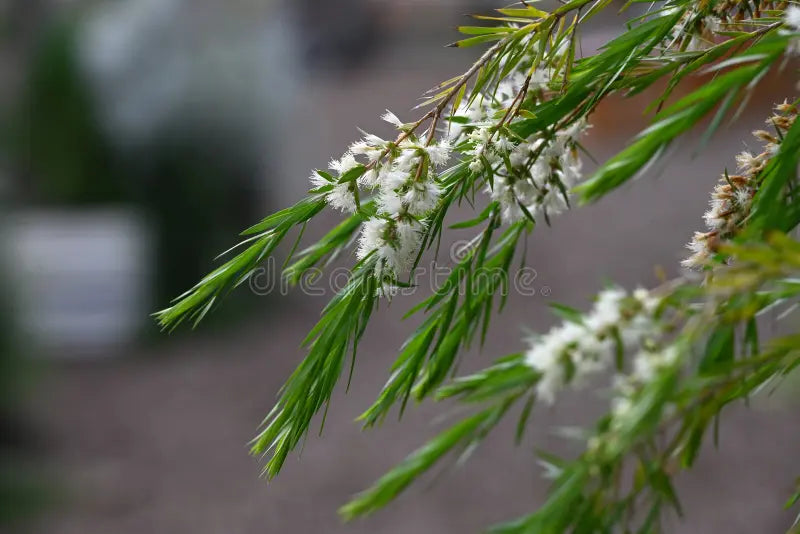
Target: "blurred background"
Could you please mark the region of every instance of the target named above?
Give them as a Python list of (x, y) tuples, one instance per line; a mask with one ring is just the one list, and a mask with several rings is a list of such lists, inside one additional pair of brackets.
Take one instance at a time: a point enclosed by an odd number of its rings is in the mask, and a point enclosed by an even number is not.
[[(0, 532), (72, 533), (452, 533), (477, 532), (495, 522), (528, 512), (541, 502), (547, 487), (533, 453), (537, 447), (568, 454), (576, 448), (553, 429), (589, 423), (598, 412), (598, 393), (575, 394), (553, 410), (537, 409), (525, 445), (512, 447), (512, 428), (502, 426), (463, 467), (446, 467), (374, 517), (343, 526), (335, 509), (434, 433), (453, 415), (453, 406), (424, 405), (365, 434), (353, 420), (379, 392), (397, 350), (419, 319), (399, 320), (416, 298), (397, 299), (376, 314), (361, 347), (351, 390), (336, 394), (322, 437), (312, 436), (273, 483), (259, 478), (260, 462), (247, 455), (247, 444), (289, 373), (304, 355), (299, 344), (330, 296), (274, 291), (259, 295), (242, 287), (195, 331), (159, 332), (149, 316), (212, 269), (216, 255), (235, 243), (240, 230), (304, 195), (310, 170), (323, 167), (359, 136), (356, 127), (388, 135), (378, 118), (387, 106), (406, 121), (421, 92), (463, 71), (479, 51), (447, 49), (465, 15), (499, 6), (489, 0), (102, 0), (0, 0), (0, 393)], [(656, 284), (658, 268), (673, 277), (692, 231), (701, 227), (709, 190), (778, 100), (797, 94), (790, 72), (764, 80), (745, 114), (697, 155), (697, 137), (687, 137), (647, 176), (597, 204), (564, 215), (529, 238), (527, 263), (536, 270), (532, 297), (513, 294), (500, 320), (495, 321), (485, 351), (465, 355), (463, 371), (485, 366), (496, 357), (522, 348), (526, 329), (542, 331), (551, 326), (550, 301), (581, 307), (609, 279), (630, 287)], [(720, 430), (720, 448), (707, 447), (695, 473), (679, 477), (687, 521), (671, 520), (669, 532), (712, 533), (784, 532), (795, 517), (781, 508), (800, 473), (798, 389), (790, 383), (784, 393), (727, 411)], [(640, 103), (613, 99), (597, 110), (586, 145), (599, 162), (617, 151), (646, 123)], [(587, 54), (620, 30), (621, 19), (605, 16), (586, 30), (582, 46)], [(308, 243), (339, 218), (327, 211), (306, 233)]]

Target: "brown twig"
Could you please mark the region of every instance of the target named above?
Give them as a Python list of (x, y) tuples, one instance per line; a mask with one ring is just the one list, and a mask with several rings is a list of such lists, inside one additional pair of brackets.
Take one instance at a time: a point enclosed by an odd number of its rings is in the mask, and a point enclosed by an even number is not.
[[(431, 123), (427, 131), (426, 146), (431, 144), (435, 135), (435, 130), (442, 113), (455, 94), (468, 82), (470, 78), (492, 58), (496, 52), (502, 48), (506, 43), (507, 39), (503, 39), (485, 51), (483, 55), (467, 70), (449, 90), (447, 95), (443, 97), (439, 103), (409, 127), (404, 130), (395, 140), (393, 144), (395, 147), (405, 140), (423, 124), (427, 119), (432, 119)], [(368, 170), (372, 168), (390, 152), (392, 147), (387, 147), (375, 161), (369, 163), (364, 167)]]

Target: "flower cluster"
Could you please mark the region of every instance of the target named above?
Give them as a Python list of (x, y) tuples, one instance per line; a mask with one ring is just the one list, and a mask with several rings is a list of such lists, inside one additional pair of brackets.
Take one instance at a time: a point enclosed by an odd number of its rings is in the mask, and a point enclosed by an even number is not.
[[(796, 33), (800, 32), (800, 6), (795, 5), (791, 5), (786, 8), (784, 15), (784, 22), (789, 31)], [(787, 54), (792, 55), (800, 55), (800, 37), (793, 37), (790, 42), (789, 46), (787, 50)]]
[[(538, 132), (526, 139), (514, 135), (508, 128), (522, 105), (543, 102), (549, 97), (550, 72), (544, 69), (531, 69), (533, 56), (530, 52), (491, 92), (487, 91), (465, 101), (453, 112), (441, 137), (435, 140), (431, 130), (424, 140), (416, 136), (413, 130), (420, 124), (405, 124), (388, 110), (381, 118), (399, 130), (398, 140), (388, 141), (371, 134), (352, 144), (343, 156), (329, 164), (330, 172), (317, 171), (310, 177), (317, 193), (322, 194), (330, 206), (346, 212), (358, 211), (361, 194), (368, 194), (375, 200), (376, 212), (363, 225), (356, 254), (359, 259), (376, 257), (376, 275), (387, 287), (396, 281), (398, 276), (412, 267), (423, 238), (425, 221), (439, 204), (441, 189), (434, 171), (449, 161), (453, 149), (469, 157), (471, 173), (484, 176), (488, 194), (499, 204), (503, 221), (510, 223), (526, 217), (547, 217), (561, 212), (569, 206), (568, 191), (581, 179), (581, 162), (578, 156), (578, 138), (588, 127), (582, 118), (559, 130)], [(563, 55), (566, 51), (566, 40), (550, 54)]]
[(619, 288), (611, 288), (600, 293), (592, 310), (578, 322), (566, 322), (554, 327), (546, 334), (532, 340), (532, 344), (525, 356), (526, 363), (540, 374), (536, 389), (538, 398), (550, 403), (554, 402), (557, 393), (571, 382), (577, 382), (589, 375), (604, 371), (612, 366), (619, 351), (629, 351), (652, 348), (662, 333), (662, 326), (656, 315), (660, 299), (647, 290), (638, 289), (631, 294)]
[(569, 196), (568, 191), (580, 181), (582, 164), (577, 151), (577, 142), (580, 135), (587, 127), (585, 121), (581, 121), (567, 129), (558, 131), (549, 139), (542, 137), (533, 137), (516, 145), (506, 153), (498, 154), (503, 161), (494, 171), (494, 178), (486, 188), (492, 199), (500, 203), (502, 217), (505, 222), (513, 222), (529, 216), (536, 220), (540, 215), (548, 220), (549, 216), (558, 214), (569, 208)]
[(704, 50), (714, 45), (715, 35), (722, 29), (723, 19), (714, 14), (705, 15), (694, 9), (689, 9), (683, 15), (669, 36), (669, 41), (668, 48), (672, 48), (685, 51), (695, 52)]
[(396, 127), (401, 133), (398, 141), (387, 141), (371, 134), (365, 134), (362, 139), (352, 144), (341, 159), (332, 161), (329, 166), (336, 176), (316, 170), (311, 178), (312, 182), (325, 196), (326, 201), (333, 207), (344, 211), (356, 212), (361, 192), (374, 195), (377, 213), (363, 224), (356, 256), (360, 259), (376, 254), (376, 273), (381, 280), (393, 280), (410, 267), (418, 251), (421, 239), (422, 221), (437, 206), (441, 192), (433, 170), (449, 161), (451, 149), (449, 142), (424, 143), (412, 134), (396, 115), (388, 111), (380, 118)]
[(750, 213), (753, 198), (758, 188), (761, 172), (777, 152), (784, 134), (791, 128), (798, 114), (797, 106), (785, 102), (776, 107), (777, 112), (766, 121), (776, 131), (775, 135), (763, 130), (752, 132), (755, 137), (765, 143), (762, 152), (756, 155), (746, 151), (739, 154), (736, 158), (739, 174), (731, 175), (725, 172), (711, 195), (710, 208), (704, 215), (708, 232), (696, 232), (687, 247), (693, 253), (681, 262), (685, 268), (698, 269), (706, 266), (722, 242), (730, 239), (741, 229)]
[(580, 181), (582, 164), (578, 154), (578, 138), (589, 128), (585, 120), (580, 119), (567, 127), (553, 132), (537, 132), (526, 139), (520, 138), (491, 119), (523, 101), (535, 103), (546, 100), (550, 76), (547, 70), (537, 69), (528, 78), (517, 72), (499, 84), (494, 96), (481, 99), (461, 107), (452, 114), (449, 136), (454, 144), (465, 143), (465, 152), (470, 158), (470, 171), (485, 177), (487, 185), (486, 192), (500, 205), (503, 222), (510, 223), (529, 217), (535, 220), (541, 215), (546, 219), (562, 212), (569, 206), (568, 191)]
[(611, 399), (610, 408), (610, 417), (608, 423), (599, 434), (592, 436), (587, 442), (587, 452), (595, 457), (616, 456), (622, 448), (621, 437), (626, 431), (630, 431), (639, 421), (643, 412), (636, 407), (640, 406), (641, 392), (661, 375), (681, 365), (683, 352), (678, 345), (670, 345), (663, 348), (653, 348), (642, 350), (633, 358), (633, 368), (629, 374), (615, 376), (614, 389), (615, 396)]
[[(381, 118), (400, 131), (394, 142), (367, 133), (340, 158), (329, 163), (330, 172), (316, 171), (311, 178), (316, 193), (323, 195), (327, 203), (334, 208), (351, 213), (359, 210), (361, 196), (368, 195), (374, 201), (375, 211), (363, 225), (356, 254), (359, 259), (374, 258), (376, 262), (376, 275), (387, 288), (414, 264), (423, 238), (426, 221), (438, 206), (442, 192), (435, 170), (449, 161), (453, 149), (468, 158), (470, 172), (498, 206), (502, 221), (512, 223), (526, 218), (547, 220), (569, 207), (569, 190), (580, 181), (582, 163), (578, 155), (579, 139), (588, 127), (584, 118), (577, 118), (566, 124), (536, 132), (524, 139), (513, 132), (512, 127), (522, 109), (543, 103), (554, 96), (550, 86), (559, 83), (551, 69), (533, 67), (537, 53), (528, 50), (522, 59), (517, 58), (514, 68), (490, 90), (475, 94), (455, 106), (443, 131), (429, 130), (422, 140), (414, 131), (421, 123), (406, 124), (388, 110)], [(557, 59), (568, 53), (568, 38), (550, 43), (549, 55)], [(527, 49), (530, 35), (518, 43), (522, 51)], [(439, 111), (433, 116), (430, 128), (436, 128)]]
[[(492, 93), (484, 92), (467, 102), (463, 102), (452, 112), (447, 132), (448, 137), (454, 145), (464, 141), (476, 141), (489, 150), (506, 144), (513, 145), (513, 142), (500, 136), (493, 142), (491, 132), (496, 125), (495, 117), (501, 115), (525, 97), (532, 102), (545, 100), (548, 95), (548, 87), (551, 82), (551, 74), (547, 69), (538, 68), (527, 78), (523, 73), (528, 62), (522, 62), (522, 65), (497, 84), (496, 90)], [(477, 151), (472, 151), (472, 155), (479, 155)]]
[[(743, 25), (770, 14), (775, 10), (781, 8), (785, 3), (779, 1), (765, 0), (722, 0), (714, 3), (698, 3), (701, 7), (687, 9), (669, 35), (667, 47), (683, 51), (696, 52), (705, 50), (716, 44), (719, 40), (719, 35), (726, 31), (740, 31)], [(674, 13), (679, 7), (674, 7), (665, 9), (666, 14)], [(788, 25), (790, 11), (795, 7), (790, 5), (786, 11)], [(755, 27), (751, 22), (750, 26)]]
[(633, 368), (630, 374), (618, 376), (615, 381), (615, 390), (618, 395), (613, 398), (611, 404), (612, 429), (622, 427), (630, 417), (635, 405), (635, 395), (642, 387), (650, 383), (662, 372), (680, 361), (680, 351), (676, 346), (671, 345), (665, 348), (649, 350), (642, 350), (633, 358)]
[(336, 172), (337, 176), (318, 170), (313, 172), (310, 179), (315, 188), (326, 191), (325, 198), (330, 206), (345, 212), (355, 212), (357, 207), (357, 186), (355, 180), (346, 180), (346, 175), (352, 171), (359, 169), (361, 165), (352, 154), (347, 153), (339, 160), (332, 160), (329, 164), (330, 170)]

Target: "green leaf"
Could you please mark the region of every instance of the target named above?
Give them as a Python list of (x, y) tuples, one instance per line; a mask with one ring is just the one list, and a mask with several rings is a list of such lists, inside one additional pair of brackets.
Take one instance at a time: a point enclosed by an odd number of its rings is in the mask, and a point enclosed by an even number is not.
[(323, 311), (322, 317), (309, 334), (305, 342), (309, 348), (306, 356), (284, 385), (277, 403), (264, 420), (262, 432), (252, 441), (251, 453), (255, 455), (271, 455), (263, 472), (271, 478), (278, 474), (288, 455), (306, 434), (312, 419), (322, 408), (327, 406), (342, 369), (344, 361), (350, 347), (354, 352), (364, 330), (361, 321), (367, 319), (374, 304), (377, 282), (373, 274), (374, 260), (359, 265), (352, 274), (347, 286), (333, 298)]
[(477, 45), (502, 39), (504, 38), (504, 34), (492, 33), (494, 34), (482, 35), (461, 40), (447, 45), (448, 47), (452, 47), (465, 48)]
[(800, 122), (796, 120), (781, 142), (777, 157), (773, 158), (761, 174), (761, 186), (753, 199), (752, 210), (748, 226), (748, 231), (761, 233), (776, 229), (787, 231), (797, 224), (797, 217), (791, 217), (792, 211), (774, 208), (783, 204), (781, 198), (788, 184), (797, 177), (797, 168), (800, 161)]
[(660, 120), (643, 131), (630, 146), (612, 158), (598, 169), (590, 179), (575, 188), (584, 203), (594, 201), (621, 185), (640, 171), (649, 163), (656, 158), (671, 141), (694, 126), (729, 93), (741, 90), (763, 66), (754, 65), (740, 68), (721, 76), (685, 97), (660, 114)]
[(666, 501), (672, 505), (678, 515), (682, 515), (682, 508), (669, 476), (664, 470), (659, 467), (656, 467), (649, 471), (648, 479), (651, 485)]
[(497, 11), (506, 16), (518, 18), (541, 19), (549, 16), (548, 12), (529, 6), (524, 7), (526, 8), (505, 8), (497, 9)]
[(481, 212), (479, 216), (469, 220), (454, 224), (449, 227), (452, 229), (459, 229), (470, 228), (476, 226), (485, 221), (496, 211), (499, 205), (497, 202), (492, 202)]
[(246, 249), (213, 271), (190, 289), (175, 299), (171, 306), (153, 314), (162, 328), (173, 329), (187, 319), (197, 324), (212, 308), (219, 298), (248, 279), (255, 271), (259, 264), (269, 256), (282, 241), (291, 228), (303, 225), (325, 207), (325, 201), (319, 197), (308, 197), (291, 207), (274, 214), (242, 233), (251, 236), (235, 247), (249, 245)]
[(796, 482), (797, 490), (787, 501), (784, 506), (786, 510), (796, 505), (800, 500), (800, 478), (798, 478)]
[(367, 515), (383, 507), (392, 500), (418, 477), (427, 471), (443, 457), (457, 447), (465, 447), (481, 439), (502, 417), (508, 407), (507, 402), (482, 411), (459, 422), (443, 432), (410, 455), (398, 465), (382, 477), (370, 488), (359, 494), (340, 509), (340, 514), (347, 520)]
[(583, 314), (579, 310), (559, 303), (550, 303), (549, 306), (555, 313), (565, 321), (581, 324), (583, 323)]
[(506, 33), (513, 33), (516, 29), (506, 26), (460, 26), (456, 29), (461, 33), (468, 35), (484, 35)]
[(726, 368), (734, 361), (735, 355), (735, 330), (733, 325), (727, 324), (722, 324), (715, 329), (709, 337), (705, 349), (704, 354), (700, 361), (698, 371), (702, 374), (717, 372)]

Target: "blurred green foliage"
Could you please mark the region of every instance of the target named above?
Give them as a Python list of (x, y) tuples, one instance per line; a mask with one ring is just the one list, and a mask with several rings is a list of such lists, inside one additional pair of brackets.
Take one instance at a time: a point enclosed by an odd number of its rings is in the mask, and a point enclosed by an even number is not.
[(79, 69), (76, 47), (77, 25), (73, 22), (62, 22), (53, 26), (43, 37), (35, 52), (30, 68), (29, 76), (17, 119), (21, 134), (17, 152), (28, 172), (33, 200), (50, 204), (78, 205), (121, 201), (125, 199), (124, 182), (112, 167), (113, 156), (108, 142), (101, 129), (87, 83)]

